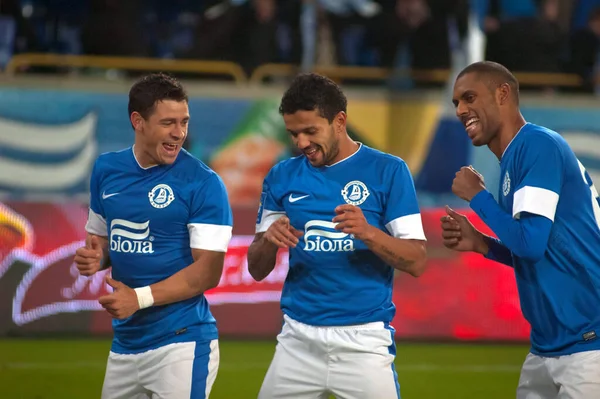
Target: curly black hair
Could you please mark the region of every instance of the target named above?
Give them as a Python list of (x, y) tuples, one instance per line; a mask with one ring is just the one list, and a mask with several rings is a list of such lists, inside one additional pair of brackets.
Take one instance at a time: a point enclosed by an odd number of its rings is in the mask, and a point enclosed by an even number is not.
[(131, 88), (129, 94), (129, 98), (128, 111), (130, 116), (133, 112), (137, 112), (146, 120), (153, 112), (157, 103), (164, 100), (173, 100), (179, 102), (183, 101), (188, 102), (188, 96), (181, 83), (175, 78), (163, 73), (155, 73), (141, 77)]
[(339, 112), (346, 112), (347, 108), (347, 101), (346, 97), (339, 86), (329, 78), (315, 73), (303, 73), (296, 76), (282, 98), (279, 110), (280, 115), (289, 114), (293, 114), (299, 111), (307, 111), (318, 110), (319, 114), (331, 123)]

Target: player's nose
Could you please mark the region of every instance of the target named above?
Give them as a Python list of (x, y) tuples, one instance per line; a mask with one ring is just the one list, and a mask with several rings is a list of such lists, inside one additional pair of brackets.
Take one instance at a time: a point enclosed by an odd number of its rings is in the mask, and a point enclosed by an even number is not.
[(295, 141), (296, 141), (296, 146), (300, 149), (302, 150), (305, 149), (311, 145), (310, 141), (307, 136), (302, 133), (298, 134)]
[(468, 112), (468, 107), (463, 103), (465, 102), (460, 101), (456, 107), (456, 114), (458, 118), (461, 118), (461, 116), (467, 115), (469, 111)]
[(174, 140), (181, 141), (185, 139), (186, 134), (186, 130), (180, 126), (176, 126), (171, 130), (170, 134), (172, 139)]

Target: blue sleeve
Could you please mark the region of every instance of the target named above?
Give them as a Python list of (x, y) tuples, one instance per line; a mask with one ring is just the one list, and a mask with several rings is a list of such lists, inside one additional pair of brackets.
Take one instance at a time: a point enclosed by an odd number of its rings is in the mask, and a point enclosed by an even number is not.
[(276, 174), (275, 169), (272, 169), (264, 179), (256, 223), (256, 233), (265, 232), (276, 219), (286, 214), (281, 200), (274, 192), (272, 183), (276, 180), (274, 176)]
[(99, 160), (97, 160), (93, 167), (90, 179), (90, 203), (87, 221), (85, 227), (86, 232), (92, 234), (104, 237), (108, 236), (108, 230), (105, 213), (101, 197), (102, 195), (100, 187), (102, 176), (99, 170)]
[(547, 247), (552, 225), (552, 221), (546, 217), (530, 213), (523, 214), (520, 219), (515, 219), (509, 214), (504, 211), (488, 191), (483, 190), (474, 197), (470, 203), (471, 207), (477, 214), (492, 230), (506, 247), (516, 256), (532, 262), (537, 262), (543, 257)]
[(393, 237), (404, 239), (426, 240), (424, 232), (414, 184), (412, 176), (405, 162), (401, 161), (399, 166), (395, 169), (390, 177), (389, 184), (389, 192), (384, 213), (384, 223), (386, 228)]
[(524, 144), (516, 163), (515, 179), (513, 188), (509, 188), (513, 193), (513, 203), (512, 216), (517, 218), (523, 213), (527, 213), (544, 216), (553, 222), (564, 177), (564, 165), (562, 153), (558, 142), (550, 135), (534, 135)]
[(104, 218), (106, 217), (104, 211), (103, 205), (101, 200), (101, 196), (100, 187), (101, 177), (98, 171), (98, 161), (96, 161), (93, 167), (90, 179), (90, 207), (92, 211)]
[(488, 253), (484, 256), (488, 259), (513, 267), (514, 265), (511, 251), (499, 240), (493, 237), (486, 237), (486, 241), (488, 245)]
[(190, 215), (188, 224), (188, 228), (190, 235), (190, 248), (226, 252), (232, 235), (233, 218), (227, 192), (224, 183), (218, 175), (212, 174), (209, 178), (199, 183), (197, 187), (191, 192)]

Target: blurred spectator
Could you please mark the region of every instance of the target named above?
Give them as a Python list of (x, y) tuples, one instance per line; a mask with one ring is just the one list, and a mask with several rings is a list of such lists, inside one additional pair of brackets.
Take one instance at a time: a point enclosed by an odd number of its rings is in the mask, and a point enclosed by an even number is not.
[[(371, 0), (361, 2), (353, 1), (337, 2), (335, 7), (326, 2), (322, 2), (330, 21), (336, 48), (338, 63), (344, 65), (376, 65), (390, 68), (395, 65), (399, 44), (408, 43), (411, 67), (419, 69), (449, 69), (451, 61), (450, 40), (450, 19), (454, 20), (462, 38), (466, 34), (468, 14), (468, 0)], [(341, 7), (343, 2), (347, 7)]]
[[(469, 10), (469, 0), (426, 0), (429, 13), (427, 17), (423, 18), (418, 14), (414, 17), (416, 28), (412, 33), (410, 39), (411, 67), (417, 69), (449, 69), (451, 65), (450, 31), (451, 27), (450, 21), (454, 22), (460, 40), (464, 39), (467, 33)], [(398, 0), (414, 2), (416, 0)]]
[[(515, 71), (546, 72), (560, 72), (562, 68), (562, 52), (565, 42), (565, 34), (560, 28), (558, 21), (558, 0), (540, 0), (537, 15), (527, 16), (522, 16), (506, 19), (500, 19), (497, 31), (490, 30), (494, 33), (488, 36), (488, 42), (489, 50), (486, 55), (486, 59), (498, 62)], [(492, 26), (488, 23), (488, 28)]]
[(591, 92), (594, 90), (594, 77), (598, 64), (598, 59), (600, 52), (600, 7), (594, 9), (588, 19), (587, 26), (576, 30), (571, 37), (570, 42), (570, 56), (569, 71), (578, 74), (584, 81), (584, 90)]
[(8, 0), (6, 3), (0, 1), (0, 68), (4, 68), (12, 56), (15, 46), (17, 34), (17, 19), (20, 15), (17, 3), (15, 0)]
[(573, 31), (585, 28), (587, 26), (589, 17), (595, 8), (600, 6), (600, 0), (572, 0), (572, 3), (574, 3), (573, 8), (572, 27)]
[(251, 73), (253, 69), (262, 64), (271, 62), (275, 59), (276, 49), (276, 25), (277, 0), (222, 0), (216, 1), (209, 1), (201, 17), (195, 35), (195, 44), (187, 56), (196, 59), (212, 59), (232, 61), (240, 64), (247, 73)]
[(558, 0), (558, 17), (557, 21), (562, 31), (568, 34), (571, 30), (571, 24), (576, 0)]
[[(259, 65), (272, 62), (300, 63), (305, 69), (314, 66), (317, 54), (321, 63), (345, 65), (396, 67), (424, 70), (451, 68), (453, 47), (467, 35), (470, 0), (126, 0), (0, 0), (0, 64), (5, 64), (14, 52), (36, 52), (224, 60), (239, 63), (249, 75)], [(482, 27), (487, 36), (486, 59), (497, 61), (516, 71), (547, 72), (567, 71), (579, 74), (586, 82), (585, 91), (592, 91), (594, 70), (600, 48), (600, 0), (480, 0), (477, 4), (485, 9)], [(57, 70), (52, 68), (36, 67), (29, 70)]]
[[(330, 28), (334, 45), (337, 64), (342, 65), (354, 65), (373, 66), (377, 63), (373, 49), (369, 47), (366, 39), (368, 30), (371, 22), (375, 16), (381, 13), (381, 7), (375, 0), (318, 0), (317, 3), (323, 10)], [(309, 26), (304, 29), (311, 29)]]
[(90, 0), (90, 8), (87, 18), (83, 21), (82, 38), (83, 49), (86, 54), (93, 55), (136, 56), (149, 56), (149, 45), (145, 38), (140, 9), (143, 0)]

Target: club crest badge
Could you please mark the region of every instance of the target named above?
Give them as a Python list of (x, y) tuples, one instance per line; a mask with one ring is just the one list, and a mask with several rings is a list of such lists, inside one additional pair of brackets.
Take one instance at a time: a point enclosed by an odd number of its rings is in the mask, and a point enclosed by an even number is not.
[(161, 209), (167, 207), (175, 199), (173, 191), (169, 185), (163, 184), (159, 184), (152, 189), (148, 194), (149, 198), (150, 204), (155, 208)]
[(357, 206), (362, 204), (369, 197), (370, 193), (366, 185), (360, 181), (356, 180), (348, 183), (344, 187), (341, 192), (343, 198), (346, 203)]
[(507, 196), (510, 192), (511, 186), (511, 182), (510, 177), (508, 171), (505, 174), (502, 187), (504, 197), (505, 196)]

